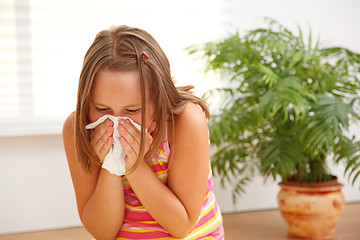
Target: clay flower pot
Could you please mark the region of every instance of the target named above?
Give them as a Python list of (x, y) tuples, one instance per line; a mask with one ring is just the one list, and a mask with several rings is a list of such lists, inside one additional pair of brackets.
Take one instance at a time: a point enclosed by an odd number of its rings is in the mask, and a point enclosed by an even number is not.
[(338, 183), (336, 178), (330, 182), (318, 183), (307, 183), (285, 182), (280, 183), (281, 189), (278, 195), (278, 200), (279, 208), (286, 223), (288, 230), (289, 236), (298, 238), (311, 239), (334, 239), (336, 230), (344, 205), (344, 197), (341, 191), (343, 185)]

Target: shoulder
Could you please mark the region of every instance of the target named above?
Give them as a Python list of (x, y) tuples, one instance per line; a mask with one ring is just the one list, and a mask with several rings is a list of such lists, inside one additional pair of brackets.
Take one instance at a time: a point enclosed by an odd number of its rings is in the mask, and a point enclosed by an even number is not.
[(203, 111), (202, 110), (197, 104), (191, 103), (187, 103), (187, 104), (182, 112), (175, 120), (175, 126), (180, 128), (184, 127), (191, 128), (195, 128), (205, 126), (207, 129), (207, 123), (206, 118)]
[(63, 125), (62, 133), (63, 137), (64, 140), (70, 137), (72, 138), (74, 135), (74, 131), (75, 117), (75, 113), (73, 112), (67, 117)]
[(206, 118), (203, 111), (202, 110), (197, 104), (191, 103), (187, 103), (187, 104), (181, 114), (176, 118), (174, 123), (175, 125), (175, 136), (180, 135), (182, 135), (191, 134), (191, 135), (203, 132), (203, 133), (207, 133), (208, 131)]
[(75, 128), (75, 113), (73, 112), (67, 117), (63, 125), (62, 133), (64, 146), (66, 152), (68, 153), (71, 151), (75, 151), (74, 148), (74, 140), (75, 134), (74, 136)]
[[(192, 103), (187, 103), (187, 104), (182, 112), (174, 121), (174, 130), (173, 128), (175, 138), (173, 139), (177, 145), (182, 142), (191, 143), (191, 141), (197, 142), (201, 139), (208, 141), (208, 130), (207, 121), (204, 113), (200, 107), (196, 104)], [(169, 142), (172, 146), (171, 140), (172, 142), (172, 136), (173, 134), (170, 127), (169, 136)]]

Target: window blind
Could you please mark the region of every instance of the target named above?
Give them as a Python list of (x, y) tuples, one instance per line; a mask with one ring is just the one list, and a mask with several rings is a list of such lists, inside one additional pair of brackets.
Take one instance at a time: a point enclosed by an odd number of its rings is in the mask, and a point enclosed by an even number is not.
[(148, 1), (130, 1), (108, 0), (103, 1), (87, 0), (69, 0), (57, 1), (35, 0), (1, 0), (0, 5), (0, 136), (8, 136), (42, 134), (60, 134), (63, 120), (75, 109), (78, 79), (81, 69), (84, 54), (92, 42), (97, 32), (115, 25), (124, 24), (145, 29), (154, 36), (169, 58), (172, 70), (178, 85), (193, 84), (200, 92), (212, 86), (210, 77), (205, 78), (201, 66), (192, 61), (184, 50), (187, 46), (216, 39), (222, 34), (227, 32), (229, 6), (226, 1), (216, 0), (198, 0), (168, 1), (164, 0)]

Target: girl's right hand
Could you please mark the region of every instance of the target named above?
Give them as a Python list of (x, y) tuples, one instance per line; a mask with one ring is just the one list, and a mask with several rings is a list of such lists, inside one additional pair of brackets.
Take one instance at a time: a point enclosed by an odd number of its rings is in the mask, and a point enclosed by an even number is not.
[(109, 152), (113, 142), (113, 138), (112, 135), (114, 130), (113, 127), (113, 122), (108, 119), (95, 128), (93, 130), (91, 133), (91, 137), (90, 144), (93, 151), (98, 157), (100, 160), (101, 165), (104, 161), (105, 157), (108, 153)]

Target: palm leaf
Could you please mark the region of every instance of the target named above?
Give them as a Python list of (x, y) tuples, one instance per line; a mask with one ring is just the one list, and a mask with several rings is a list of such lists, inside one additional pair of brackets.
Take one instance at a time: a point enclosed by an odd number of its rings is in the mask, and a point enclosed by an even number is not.
[(345, 48), (337, 47), (322, 48), (319, 39), (313, 43), (313, 35), (309, 26), (309, 35), (305, 42), (301, 28), (296, 34), (272, 19), (266, 18), (266, 27), (251, 30), (242, 36), (237, 32), (221, 41), (208, 43), (188, 49), (189, 53), (195, 56), (201, 54), (206, 63), (206, 71), (212, 70), (221, 76), (221, 87), (207, 92), (205, 96), (210, 103), (212, 118), (209, 123), (210, 139), (216, 150), (212, 157), (212, 165), (215, 173), (220, 175), (222, 183), (231, 182), (235, 184), (233, 197), (243, 193), (243, 186), (252, 175), (256, 168), (266, 177), (280, 177), (284, 179), (292, 178), (298, 181), (325, 181), (331, 179), (326, 164), (327, 156), (334, 156), (334, 163), (346, 162), (346, 172), (354, 183), (360, 176), (360, 149), (355, 139), (346, 138), (351, 120), (360, 121), (358, 93), (360, 93), (360, 55)]

